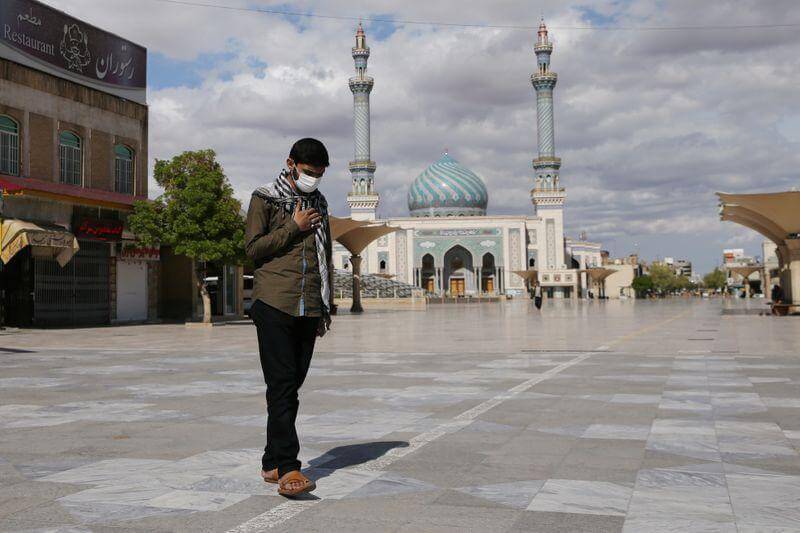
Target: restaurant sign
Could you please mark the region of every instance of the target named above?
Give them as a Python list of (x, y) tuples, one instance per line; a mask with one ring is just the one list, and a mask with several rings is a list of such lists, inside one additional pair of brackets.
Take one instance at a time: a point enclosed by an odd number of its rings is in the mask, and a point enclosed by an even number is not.
[(74, 233), (76, 237), (80, 238), (104, 241), (120, 241), (123, 230), (123, 222), (118, 220), (109, 220), (85, 218), (78, 220), (74, 227)]
[(40, 65), (44, 64), (70, 75), (89, 82), (117, 88), (145, 90), (146, 84), (146, 49), (129, 41), (90, 25), (35, 0), (1, 0), (0, 5), (0, 43), (15, 50)]

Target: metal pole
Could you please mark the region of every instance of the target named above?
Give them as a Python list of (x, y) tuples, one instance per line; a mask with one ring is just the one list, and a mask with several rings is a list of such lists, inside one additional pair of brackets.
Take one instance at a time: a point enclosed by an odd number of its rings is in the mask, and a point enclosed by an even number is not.
[(355, 254), (350, 256), (350, 261), (353, 269), (352, 272), (352, 298), (351, 313), (361, 313), (364, 311), (361, 303), (360, 268), (361, 264), (361, 259), (360, 255)]

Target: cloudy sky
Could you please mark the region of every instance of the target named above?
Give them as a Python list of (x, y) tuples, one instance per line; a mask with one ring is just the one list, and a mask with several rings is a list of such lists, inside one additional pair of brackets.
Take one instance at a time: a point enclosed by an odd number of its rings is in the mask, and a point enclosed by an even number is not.
[[(669, 256), (691, 259), (701, 274), (720, 262), (723, 247), (739, 247), (760, 256), (760, 235), (718, 219), (715, 192), (782, 191), (800, 185), (800, 108), (796, 107), (800, 80), (800, 33), (797, 28), (724, 29), (719, 26), (800, 23), (797, 0), (673, 0), (525, 1), (326, 1), (207, 0), (222, 5), (337, 16), (492, 25), (535, 25), (544, 14), (555, 46), (551, 67), (560, 75), (555, 95), (556, 152), (562, 159), (562, 184), (567, 188), (566, 232), (574, 237), (582, 230), (617, 256), (638, 250), (647, 259)], [(280, 170), (292, 141), (303, 136), (317, 136), (328, 145), (333, 160), (323, 186), (336, 214), (347, 215), (345, 196), (350, 186), (347, 164), (352, 157), (352, 96), (346, 83), (353, 71), (354, 20), (274, 15), (172, 4), (157, 0), (45, 0), (52, 5), (149, 48), (150, 158), (166, 158), (187, 149), (214, 148), (241, 200)], [(364, 22), (371, 53), (369, 71), (376, 81), (372, 96), (372, 145), (382, 216), (406, 216), (406, 187), (448, 147), (451, 155), (483, 177), (490, 191), (490, 214), (530, 214), (531, 160), (536, 155), (535, 96), (529, 78), (535, 66), (535, 30), (466, 28), (382, 22)], [(702, 30), (636, 31), (622, 28), (712, 26)]]

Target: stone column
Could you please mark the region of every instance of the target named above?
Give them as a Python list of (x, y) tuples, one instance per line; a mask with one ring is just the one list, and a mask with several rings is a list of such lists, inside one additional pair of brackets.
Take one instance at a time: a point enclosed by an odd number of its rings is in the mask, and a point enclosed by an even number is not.
[(352, 298), (351, 313), (363, 313), (363, 308), (361, 304), (361, 294), (360, 277), (361, 259), (360, 255), (355, 254), (350, 257), (350, 261), (352, 266)]
[(784, 297), (785, 303), (796, 304), (800, 304), (800, 240), (795, 239), (791, 240), (785, 240), (785, 265), (781, 274), (781, 284)]

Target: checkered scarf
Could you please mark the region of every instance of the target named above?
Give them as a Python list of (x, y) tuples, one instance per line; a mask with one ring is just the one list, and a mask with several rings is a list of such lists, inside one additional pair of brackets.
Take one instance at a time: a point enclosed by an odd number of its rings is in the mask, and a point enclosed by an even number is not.
[(321, 293), (323, 305), (323, 313), (327, 316), (330, 312), (329, 306), (331, 290), (326, 249), (328, 245), (329, 225), (327, 202), (324, 197), (318, 190), (307, 194), (297, 194), (288, 180), (289, 172), (284, 169), (275, 181), (257, 189), (257, 193), (281, 205), (291, 216), (298, 201), (302, 210), (313, 208), (320, 214), (322, 222), (315, 232), (315, 239), (321, 285)]

